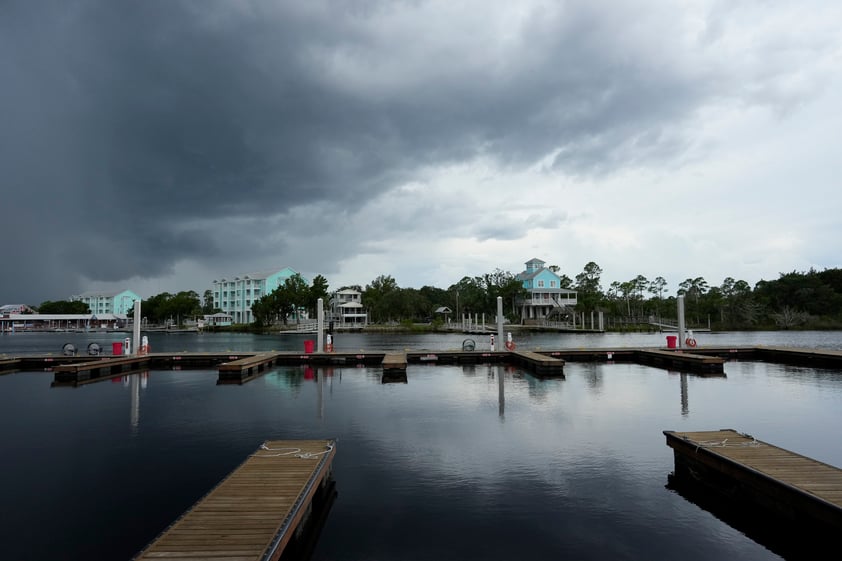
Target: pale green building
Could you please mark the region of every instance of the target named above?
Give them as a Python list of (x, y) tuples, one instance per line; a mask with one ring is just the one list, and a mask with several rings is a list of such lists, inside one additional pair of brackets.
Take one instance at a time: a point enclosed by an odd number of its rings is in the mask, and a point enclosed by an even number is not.
[(126, 315), (134, 306), (134, 302), (142, 300), (139, 295), (130, 290), (125, 290), (121, 292), (90, 291), (77, 295), (70, 296), (70, 301), (79, 301), (88, 305), (91, 313), (95, 315), (104, 314)]
[(268, 294), (298, 272), (289, 267), (276, 271), (250, 273), (230, 278), (225, 278), (214, 280), (212, 289), (215, 308), (218, 308), (230, 316), (235, 324), (251, 324), (254, 320), (251, 308), (255, 301)]

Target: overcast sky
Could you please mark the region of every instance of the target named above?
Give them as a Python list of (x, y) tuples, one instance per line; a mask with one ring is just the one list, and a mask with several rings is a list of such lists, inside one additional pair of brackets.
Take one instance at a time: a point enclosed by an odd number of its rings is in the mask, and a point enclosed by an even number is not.
[(703, 277), (716, 287), (728, 276), (754, 283), (786, 272), (839, 267), (842, 254), (842, 148), (842, 3), (827, 0), (423, 1), (6, 0), (0, 3), (0, 153), (2, 266), (0, 304), (61, 300), (85, 290), (131, 289), (142, 296), (210, 288), (214, 279), (290, 266), (309, 279), (321, 273), (333, 289), (391, 274), (401, 287), (448, 286), (463, 278), (501, 269), (517, 273), (535, 256), (573, 278), (592, 260), (603, 269), (602, 283), (665, 276), (671, 295), (685, 278)]

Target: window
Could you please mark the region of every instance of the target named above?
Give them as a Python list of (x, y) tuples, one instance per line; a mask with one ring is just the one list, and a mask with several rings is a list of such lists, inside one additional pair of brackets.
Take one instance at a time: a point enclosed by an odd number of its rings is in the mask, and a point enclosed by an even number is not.
[(556, 286), (556, 282), (558, 281), (552, 280), (550, 282), (550, 286), (551, 288), (555, 288)]
[(538, 280), (537, 283), (537, 287), (539, 288), (543, 288), (544, 286), (544, 281), (542, 280)]

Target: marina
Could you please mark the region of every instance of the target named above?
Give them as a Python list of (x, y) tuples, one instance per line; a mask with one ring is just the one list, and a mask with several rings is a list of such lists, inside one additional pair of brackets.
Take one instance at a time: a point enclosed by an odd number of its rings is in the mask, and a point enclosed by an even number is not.
[[(65, 341), (85, 350), (89, 339), (66, 340), (59, 334), (0, 336), (6, 361), (26, 358), (28, 368), (0, 375), (0, 434), (13, 461), (0, 464), (0, 488), (7, 509), (0, 535), (4, 558), (131, 559), (155, 541), (256, 452), (259, 442), (323, 439), (327, 435), (339, 443), (330, 474), (337, 492), (329, 510), (313, 508), (310, 518), (317, 527), (305, 555), (289, 544), (283, 556), (314, 561), (348, 558), (574, 558), (579, 559), (654, 558), (733, 559), (794, 561), (817, 558), (801, 531), (758, 532), (733, 516), (747, 501), (710, 506), (711, 493), (691, 494), (676, 482), (674, 450), (664, 444), (664, 429), (698, 433), (728, 425), (827, 466), (842, 466), (842, 449), (826, 430), (842, 423), (842, 369), (810, 364), (842, 350), (842, 335), (806, 334), (723, 334), (705, 336), (691, 354), (663, 348), (663, 336), (516, 337), (517, 350), (564, 361), (564, 376), (544, 376), (517, 362), (509, 351), (490, 351), (482, 340), (470, 353), (459, 350), (463, 336), (338, 336), (335, 353), (304, 353), (303, 337), (279, 344), (275, 337), (221, 335), (149, 336), (153, 352), (147, 370), (102, 374), (102, 379), (54, 390), (55, 363), (80, 364), (104, 357), (60, 356)], [(642, 349), (723, 359), (723, 375), (639, 363), (636, 353)], [(243, 383), (219, 385), (221, 364), (275, 357)], [(764, 349), (804, 349), (807, 336), (813, 344), (803, 365), (765, 360)], [(406, 355), (406, 371), (385, 372), (382, 359), (393, 353)], [(38, 540), (38, 527), (51, 527), (51, 540)], [(756, 512), (744, 518), (750, 523), (762, 519)]]

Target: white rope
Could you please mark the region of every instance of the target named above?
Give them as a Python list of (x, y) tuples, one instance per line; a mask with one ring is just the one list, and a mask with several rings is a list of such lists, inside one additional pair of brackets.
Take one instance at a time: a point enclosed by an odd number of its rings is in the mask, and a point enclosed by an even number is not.
[(751, 441), (743, 442), (733, 442), (729, 443), (727, 438), (722, 440), (701, 441), (697, 443), (696, 451), (702, 447), (714, 448), (737, 447), (753, 447), (762, 445), (762, 443), (757, 441), (752, 435), (742, 434), (742, 436), (753, 439)]
[(303, 459), (312, 459), (328, 453), (333, 450), (334, 446), (333, 444), (327, 444), (326, 450), (319, 452), (302, 452), (300, 448), (289, 447), (275, 448), (269, 448), (265, 443), (260, 445), (260, 450), (265, 451), (279, 451), (288, 450), (285, 452), (274, 454), (265, 454), (258, 452), (252, 455), (254, 457), (272, 457), (291, 456)]
[(302, 452), (300, 448), (289, 447), (275, 448), (270, 448), (264, 443), (260, 445), (260, 450), (267, 451), (280, 451), (287, 450), (287, 452), (278, 453), (276, 454), (266, 454), (256, 453), (252, 456), (259, 457), (276, 457), (293, 455), (299, 452)]

